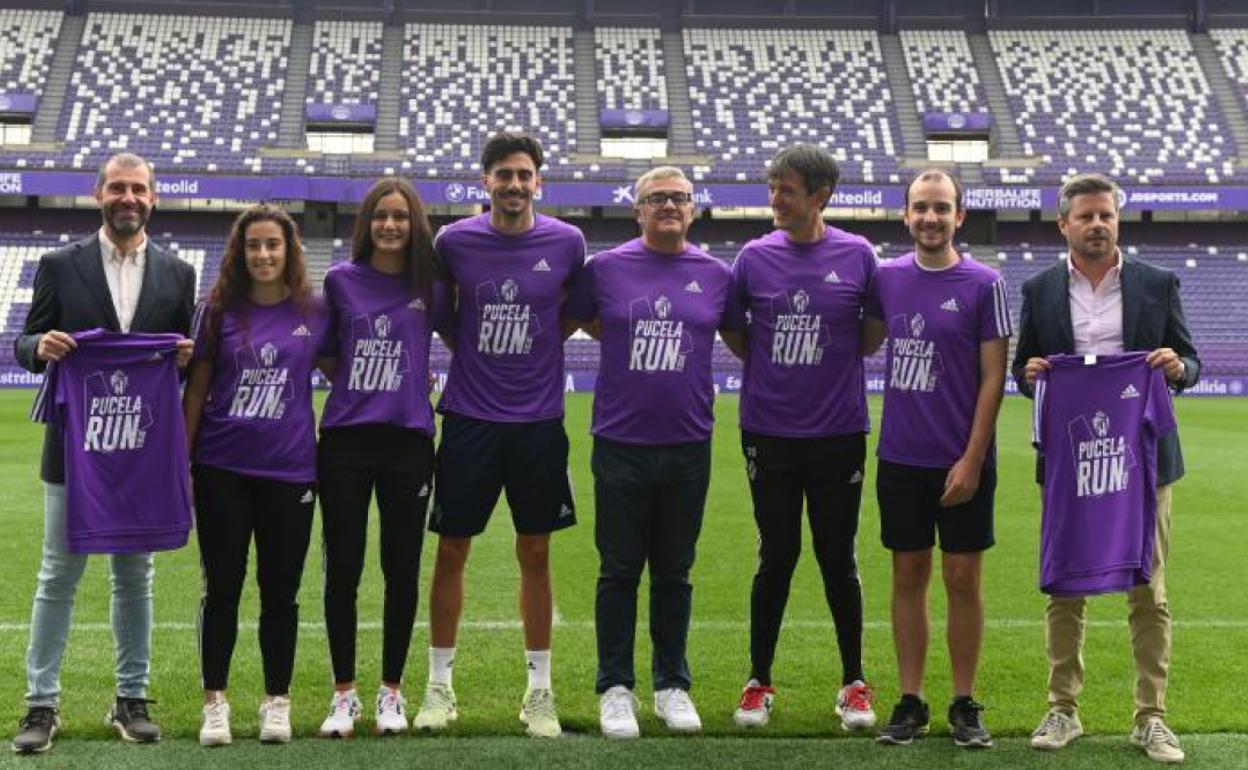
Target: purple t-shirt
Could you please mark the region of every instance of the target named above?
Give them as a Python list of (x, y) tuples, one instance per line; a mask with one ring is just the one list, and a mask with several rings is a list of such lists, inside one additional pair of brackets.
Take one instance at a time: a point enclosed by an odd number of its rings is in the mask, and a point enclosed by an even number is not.
[(871, 246), (864, 238), (829, 227), (824, 238), (814, 243), (796, 243), (779, 229), (744, 246), (733, 266), (734, 289), (740, 306), (748, 311), (748, 356), (744, 364), (740, 409), (740, 428), (765, 435), (785, 437), (816, 437), (854, 434), (869, 430), (864, 372), (859, 339), (862, 309), (877, 262)]
[[(196, 437), (193, 458), (197, 463), (246, 475), (292, 483), (308, 483), (316, 479), (316, 441), (310, 377), (329, 325), (322, 301), (313, 298), (302, 304), (289, 299), (271, 306), (250, 303), (225, 313), (212, 364), (213, 376)], [(196, 316), (196, 360), (205, 360), (209, 353), (206, 302)]]
[(442, 227), (435, 240), (435, 251), (457, 288), (453, 355), (447, 381), (437, 409), (483, 420), (503, 422), (527, 422), (559, 418), (564, 414), (563, 339), (559, 315), (566, 293), (585, 261), (585, 239), (578, 229), (559, 220), (538, 214), (533, 227), (521, 235), (508, 235), (491, 227), (488, 212)]
[(638, 238), (592, 257), (578, 278), (568, 308), (568, 316), (581, 320), (599, 319), (601, 352), (594, 396), (592, 433), (596, 436), (629, 444), (664, 445), (705, 441), (711, 437), (713, 422), (712, 348), (717, 329), (739, 330), (744, 322), (731, 287), (731, 271), (723, 262), (692, 246), (676, 256), (648, 250)]
[(337, 358), (332, 387), (322, 414), (321, 429), (371, 424), (384, 424), (418, 430), (432, 436), (435, 430), (430, 402), (428, 377), (431, 334), (448, 305), (443, 287), (435, 283), (431, 301), (416, 296), (408, 277), (380, 272), (365, 261), (349, 261), (334, 265), (326, 274), (324, 286), (330, 329), (322, 355)]
[(1156, 526), (1156, 448), (1158, 438), (1176, 430), (1175, 415), (1162, 370), (1147, 366), (1147, 352), (1093, 357), (1062, 355), (1047, 358), (1054, 368), (1040, 372), (1036, 380), (1033, 419), (1033, 442), (1045, 460), (1041, 538), (1040, 590), (1055, 596), (1076, 596), (1128, 590), (1150, 581)]
[(186, 544), (191, 524), (191, 505), (186, 442), (176, 363), (177, 334), (124, 334), (97, 329), (72, 334), (79, 347), (61, 361), (50, 364), (32, 414), (36, 419), (61, 426), (65, 449), (66, 529), (68, 549), (75, 553), (138, 553), (177, 549)]
[[(961, 458), (969, 441), (980, 382), (980, 343), (1008, 337), (1012, 334), (1004, 278), (997, 272), (963, 254), (959, 262), (946, 270), (930, 271), (918, 266), (914, 252), (880, 264), (870, 288), (865, 313), (887, 324), (885, 392), (878, 456), (890, 462), (920, 467), (949, 468)], [(986, 465), (995, 465), (995, 449), (990, 447), (985, 460)]]

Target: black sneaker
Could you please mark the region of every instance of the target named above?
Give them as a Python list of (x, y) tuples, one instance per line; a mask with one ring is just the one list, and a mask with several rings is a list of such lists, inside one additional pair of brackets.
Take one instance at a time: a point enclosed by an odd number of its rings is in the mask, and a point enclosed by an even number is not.
[(147, 704), (156, 702), (143, 698), (128, 698), (119, 696), (106, 718), (106, 723), (115, 727), (123, 739), (133, 742), (144, 743), (151, 743), (159, 741), (161, 736), (160, 728), (149, 718)]
[(876, 742), (881, 744), (898, 745), (909, 745), (916, 737), (920, 737), (928, 731), (929, 719), (929, 706), (917, 696), (908, 694), (903, 696), (894, 709), (888, 724), (877, 735)]
[(52, 747), (52, 740), (58, 731), (61, 722), (57, 711), (54, 707), (31, 706), (19, 723), (20, 730), (11, 743), (13, 751), (20, 754), (29, 754), (45, 752)]
[(980, 715), (985, 707), (968, 696), (961, 696), (953, 699), (948, 712), (948, 720), (955, 744), (960, 747), (975, 748), (989, 748), (993, 746), (991, 735), (981, 722)]

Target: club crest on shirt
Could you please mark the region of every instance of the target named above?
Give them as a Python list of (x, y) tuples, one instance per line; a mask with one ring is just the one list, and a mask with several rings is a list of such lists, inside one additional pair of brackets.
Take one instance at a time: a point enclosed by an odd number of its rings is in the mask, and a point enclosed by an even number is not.
[(805, 313), (809, 307), (810, 299), (808, 294), (803, 289), (798, 289), (793, 296), (793, 306), (797, 313)]
[(654, 307), (655, 312), (659, 319), (667, 319), (671, 311), (671, 301), (665, 296), (661, 295), (656, 299)]
[(124, 371), (116, 370), (110, 375), (110, 384), (114, 394), (120, 396), (125, 394), (128, 386), (128, 377)]
[(391, 329), (391, 321), (387, 314), (380, 314), (374, 320), (374, 329), (376, 336), (383, 339), (388, 337)]
[(1104, 437), (1108, 435), (1110, 424), (1109, 417), (1102, 411), (1097, 410), (1092, 419), (1092, 424), (1095, 434), (1099, 437)]
[(500, 288), (500, 293), (505, 302), (513, 303), (517, 300), (519, 292), (519, 287), (515, 280), (508, 278), (502, 284)]
[(271, 367), (275, 364), (278, 352), (276, 347), (271, 343), (265, 343), (260, 350), (259, 356), (265, 367)]
[(913, 337), (921, 337), (925, 328), (925, 319), (921, 313), (917, 313), (910, 319), (910, 329)]

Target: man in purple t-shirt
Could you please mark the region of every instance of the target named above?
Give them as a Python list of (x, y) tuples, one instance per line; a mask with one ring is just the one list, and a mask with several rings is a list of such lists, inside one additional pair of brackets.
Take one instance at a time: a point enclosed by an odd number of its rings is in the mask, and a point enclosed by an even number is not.
[(440, 536), (431, 589), (431, 628), (429, 685), (413, 725), (416, 729), (441, 730), (458, 715), (450, 678), (463, 599), (463, 573), (473, 537), (482, 532), (504, 488), (515, 528), (528, 683), (521, 714), (531, 736), (552, 737), (561, 734), (551, 684), (550, 654), (553, 602), (548, 560), (550, 533), (575, 525), (575, 512), (567, 465), (569, 445), (563, 425), (563, 335), (561, 309), (567, 289), (585, 261), (585, 240), (578, 229), (534, 211), (533, 200), (539, 189), (543, 151), (536, 140), (524, 134), (501, 133), (488, 140), (482, 152), (482, 182), (490, 195), (491, 211), (444, 226), (433, 242), (436, 256), (456, 291), (453, 332), (443, 335), (454, 353), (446, 387), (437, 409), (443, 414), (442, 437), (437, 456), (434, 509), (428, 528)]
[(692, 185), (677, 167), (659, 167), (643, 175), (636, 184), (635, 211), (643, 236), (590, 258), (577, 280), (566, 312), (602, 343), (593, 407), (593, 472), (595, 480), (595, 539), (601, 562), (597, 585), (596, 622), (601, 729), (607, 738), (638, 737), (633, 656), (639, 579), (648, 562), (650, 571), (650, 622), (655, 713), (674, 732), (697, 732), (702, 724), (688, 693), (692, 681), (685, 652), (693, 591), (689, 582), (709, 482), (714, 390), (711, 373), (711, 354), (717, 330), (739, 356), (743, 350), (740, 319), (727, 265), (686, 242), (693, 215)]
[(892, 619), (902, 698), (876, 740), (886, 744), (907, 744), (928, 730), (929, 708), (921, 696), (928, 634), (926, 599), (936, 533), (940, 535), (942, 570), (948, 601), (948, 638), (954, 697), (947, 714), (955, 745), (977, 748), (991, 747), (993, 740), (979, 717), (983, 707), (972, 699), (983, 631), (982, 554), (993, 545), (993, 496), (996, 486), (994, 431), (1003, 391), (1010, 324), (1004, 282), (999, 273), (957, 252), (951, 239), (965, 217), (960, 183), (945, 169), (921, 171), (907, 188), (904, 220), (914, 240), (914, 251), (880, 266), (871, 285), (864, 328), (864, 351), (871, 352), (887, 337), (886, 384), (876, 478), (883, 544), (893, 552)]
[(822, 148), (798, 144), (779, 153), (769, 167), (768, 189), (776, 230), (747, 244), (733, 264), (734, 290), (741, 306), (749, 312), (740, 412), (741, 438), (759, 537), (758, 562), (751, 593), (750, 675), (733, 718), (740, 727), (758, 727), (767, 724), (774, 697), (771, 670), (791, 581), (801, 551), (803, 500), (809, 515), (812, 545), (823, 579), (825, 597), (834, 619), (842, 667), (836, 710), (846, 730), (872, 727), (876, 721), (862, 665), (863, 608), (855, 552), (868, 424), (863, 364), (859, 347), (862, 310), (876, 265), (875, 251), (865, 239), (825, 225), (822, 215), (840, 174), (834, 158)]

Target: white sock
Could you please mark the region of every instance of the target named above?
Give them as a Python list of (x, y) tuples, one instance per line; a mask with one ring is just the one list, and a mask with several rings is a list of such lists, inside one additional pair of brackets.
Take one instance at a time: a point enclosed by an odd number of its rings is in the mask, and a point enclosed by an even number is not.
[(442, 684), (449, 689), (452, 685), (452, 669), (454, 661), (456, 648), (441, 648), (429, 647), (429, 684)]
[(528, 689), (551, 689), (551, 650), (526, 650), (525, 654), (528, 677)]

